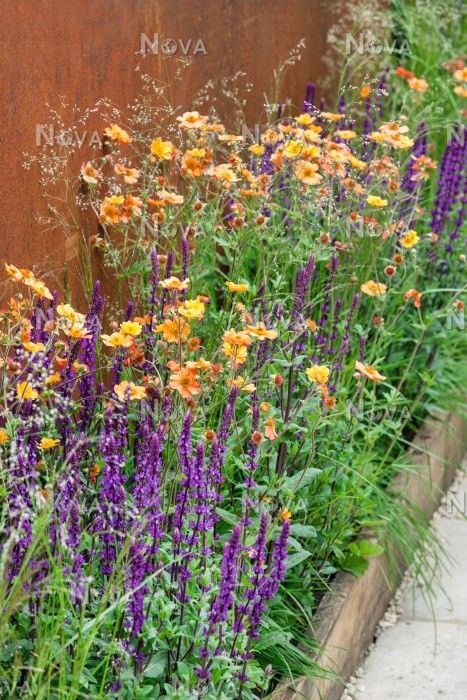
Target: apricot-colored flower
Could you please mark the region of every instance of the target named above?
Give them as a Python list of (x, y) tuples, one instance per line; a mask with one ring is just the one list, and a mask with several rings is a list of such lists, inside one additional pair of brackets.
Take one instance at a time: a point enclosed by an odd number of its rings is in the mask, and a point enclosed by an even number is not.
[(120, 347), (128, 348), (132, 345), (133, 341), (132, 337), (125, 334), (121, 332), (115, 332), (110, 335), (102, 334), (102, 340), (105, 346), (117, 348)]
[(164, 160), (171, 160), (176, 154), (176, 149), (171, 141), (165, 141), (159, 137), (151, 141), (150, 149), (153, 156), (159, 159)]
[(114, 140), (121, 144), (127, 144), (131, 142), (131, 139), (127, 131), (122, 128), (116, 124), (112, 124), (104, 130), (104, 133), (109, 139)]
[(228, 187), (235, 182), (239, 180), (238, 179), (230, 164), (221, 164), (211, 168), (208, 173), (210, 175), (216, 179), (222, 181), (223, 185)]
[(189, 112), (186, 112), (182, 115), (176, 118), (181, 128), (190, 129), (198, 129), (205, 125), (208, 120), (208, 116), (202, 115), (197, 111), (193, 111)]
[(43, 437), (41, 439), (39, 443), (39, 448), (42, 450), (48, 450), (53, 448), (57, 446), (60, 442), (60, 440), (55, 438)]
[(292, 518), (292, 512), (287, 508), (283, 508), (285, 509), (282, 509), (280, 514), (282, 521), (289, 520)]
[(252, 340), (249, 334), (243, 331), (228, 330), (224, 333), (223, 338), (224, 341), (237, 346), (246, 347), (252, 344)]
[(82, 165), (80, 172), (82, 177), (84, 181), (90, 184), (97, 184), (99, 179), (102, 179), (102, 175), (90, 162), (86, 162), (88, 163)]
[(318, 184), (323, 180), (323, 176), (318, 173), (318, 165), (305, 160), (300, 160), (296, 162), (294, 168), (296, 177), (302, 182), (311, 185)]
[(404, 293), (404, 297), (405, 301), (412, 300), (415, 307), (416, 308), (421, 308), (421, 305), (422, 293), (415, 289), (411, 289)]
[(277, 331), (273, 329), (267, 329), (263, 323), (259, 323), (255, 326), (247, 325), (246, 332), (253, 337), (260, 340), (271, 340), (275, 339), (278, 335)]
[(380, 374), (373, 366), (366, 365), (359, 361), (355, 361), (355, 368), (357, 372), (362, 375), (374, 382), (384, 381), (386, 378), (385, 376)]
[(198, 376), (195, 370), (190, 368), (185, 367), (170, 376), (169, 386), (174, 390), (178, 391), (183, 398), (188, 399), (200, 393), (201, 389), (201, 386), (198, 380)]
[(374, 280), (369, 280), (362, 284), (360, 288), (362, 293), (372, 297), (381, 296), (386, 294), (387, 289), (387, 285), (373, 281)]
[(196, 298), (191, 300), (186, 300), (178, 309), (178, 313), (188, 320), (199, 320), (203, 318), (205, 310), (205, 304)]
[(377, 208), (386, 207), (388, 203), (388, 199), (383, 199), (379, 196), (369, 195), (366, 200), (369, 205)]
[(224, 284), (228, 289), (231, 293), (242, 293), (248, 291), (249, 287), (248, 284), (244, 283), (235, 283), (230, 281), (226, 281)]
[(428, 82), (422, 78), (418, 78), (414, 76), (408, 79), (407, 82), (409, 88), (415, 91), (423, 93), (426, 92), (429, 86)]
[(362, 98), (367, 98), (371, 94), (372, 90), (371, 86), (367, 85), (364, 85), (360, 90), (360, 92), (359, 93)]
[(414, 77), (412, 72), (408, 70), (401, 66), (398, 66), (395, 71), (395, 75), (396, 75), (403, 78), (407, 80), (412, 78), (413, 77)]
[(34, 278), (27, 278), (24, 280), (24, 284), (32, 289), (34, 293), (38, 295), (39, 297), (44, 298), (51, 300), (54, 298), (50, 291), (43, 282)]
[(3, 429), (0, 429), (0, 445), (2, 445), (9, 441), (10, 437), (9, 439), (8, 433)]
[(325, 119), (331, 121), (338, 121), (344, 118), (345, 116), (344, 114), (338, 113), (325, 112), (321, 112), (321, 116)]
[(128, 382), (127, 380), (124, 380), (118, 384), (114, 385), (114, 391), (122, 402), (127, 399), (132, 400), (141, 400), (145, 398), (147, 394), (145, 387), (136, 385), (132, 382)]
[(302, 152), (304, 148), (304, 144), (302, 142), (294, 140), (290, 140), (284, 147), (282, 151), (283, 156), (290, 159), (294, 159), (298, 157)]
[(178, 277), (172, 276), (158, 283), (165, 289), (180, 291), (184, 291), (188, 289), (189, 284), (189, 280), (188, 278), (182, 281)]
[(314, 320), (310, 319), (306, 319), (305, 322), (306, 325), (309, 330), (314, 333), (317, 329), (317, 324)]
[(84, 324), (85, 318), (84, 314), (78, 312), (69, 304), (59, 304), (56, 309), (57, 315), (63, 317), (72, 324)]
[(350, 130), (336, 130), (335, 135), (344, 140), (350, 140), (356, 137), (357, 135), (356, 131)]
[(45, 346), (44, 344), (39, 342), (37, 343), (30, 341), (28, 341), (23, 343), (23, 348), (29, 352), (32, 353), (40, 352), (45, 350)]
[(161, 189), (156, 192), (156, 196), (160, 201), (160, 205), (170, 204), (171, 205), (179, 205), (183, 204), (184, 200), (183, 196), (175, 192), (169, 191), (165, 189)]
[(408, 230), (405, 234), (400, 237), (400, 242), (403, 247), (408, 249), (414, 247), (419, 241), (419, 236), (415, 230)]
[(325, 384), (329, 379), (330, 371), (329, 367), (322, 365), (313, 365), (305, 370), (305, 371), (309, 380), (321, 384)]
[(125, 335), (134, 337), (139, 335), (142, 331), (142, 326), (139, 322), (133, 321), (125, 321), (120, 324), (120, 331)]
[(467, 82), (467, 66), (465, 66), (456, 70), (455, 70), (453, 74), (455, 79), (461, 82)]
[(38, 398), (39, 394), (37, 390), (33, 388), (31, 384), (27, 381), (22, 381), (16, 385), (17, 398), (21, 400), (34, 400)]
[(266, 438), (272, 441), (278, 438), (278, 435), (275, 429), (276, 427), (276, 421), (272, 416), (266, 417), (264, 434)]
[(119, 163), (117, 163), (114, 168), (115, 174), (123, 176), (124, 183), (130, 184), (136, 184), (141, 175), (141, 173), (138, 169), (134, 168), (127, 167)]
[(453, 90), (458, 96), (465, 98), (467, 97), (467, 87), (464, 87), (459, 85), (454, 87)]
[(156, 330), (163, 333), (163, 337), (166, 342), (174, 344), (182, 343), (186, 341), (191, 331), (189, 324), (182, 318), (178, 317), (174, 319), (168, 319), (156, 327)]

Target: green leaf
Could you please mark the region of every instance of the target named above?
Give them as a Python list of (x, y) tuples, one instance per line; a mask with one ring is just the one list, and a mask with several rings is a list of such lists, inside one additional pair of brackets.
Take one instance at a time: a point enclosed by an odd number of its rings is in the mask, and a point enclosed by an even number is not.
[(161, 676), (164, 672), (167, 662), (167, 653), (163, 651), (164, 652), (160, 652), (153, 657), (150, 662), (143, 675), (148, 678), (157, 678)]
[(302, 549), (287, 558), (287, 570), (289, 570), (300, 563), (305, 560), (310, 556), (311, 556), (311, 552), (304, 549)]
[(292, 524), (290, 531), (292, 535), (299, 537), (312, 538), (317, 537), (317, 532), (315, 527), (311, 525), (304, 525), (296, 523), (297, 524)]
[(355, 554), (348, 554), (342, 561), (341, 559), (340, 565), (343, 570), (348, 571), (356, 576), (360, 576), (364, 574), (368, 567), (369, 563), (367, 559), (363, 557), (359, 556)]
[(319, 474), (323, 470), (311, 467), (306, 469), (302, 470), (291, 476), (286, 478), (284, 482), (284, 486), (293, 493), (298, 489), (303, 487), (309, 484), (317, 474)]
[(221, 518), (221, 519), (230, 524), (235, 525), (239, 522), (239, 517), (234, 514), (228, 511), (226, 511), (220, 508), (216, 508), (217, 515), (218, 514)]
[(354, 542), (349, 545), (349, 550), (353, 553), (359, 556), (366, 557), (380, 556), (384, 552), (384, 548), (380, 545), (376, 543), (366, 539), (362, 539)]

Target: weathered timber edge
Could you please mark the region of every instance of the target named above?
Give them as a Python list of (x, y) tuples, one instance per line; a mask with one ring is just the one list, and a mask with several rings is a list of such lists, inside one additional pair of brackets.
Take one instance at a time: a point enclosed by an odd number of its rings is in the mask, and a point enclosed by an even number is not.
[[(359, 666), (366, 650), (374, 638), (375, 630), (400, 582), (407, 564), (396, 544), (392, 543), (392, 556), (398, 563), (399, 573), (395, 573), (386, 554), (371, 559), (366, 573), (358, 578), (349, 573), (343, 572), (338, 573), (331, 585), (331, 589), (323, 598), (317, 609), (311, 634), (322, 648), (315, 661), (323, 668), (334, 672), (340, 679), (312, 679), (303, 677), (282, 682), (271, 695), (271, 700), (339, 700), (344, 688), (343, 684)], [(429, 519), (437, 508), (442, 497), (449, 487), (467, 448), (467, 421), (456, 414), (445, 414), (434, 418), (429, 418), (417, 433), (406, 455), (414, 469), (401, 471), (388, 487)]]

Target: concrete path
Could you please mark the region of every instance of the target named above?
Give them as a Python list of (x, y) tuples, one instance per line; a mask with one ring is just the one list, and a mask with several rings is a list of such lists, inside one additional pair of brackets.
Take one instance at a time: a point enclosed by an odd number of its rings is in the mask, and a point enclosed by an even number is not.
[(467, 478), (464, 473), (458, 477), (439, 513), (435, 515), (433, 524), (443, 541), (445, 549), (453, 560), (448, 571), (443, 572), (441, 579), (442, 590), (438, 594), (437, 599), (431, 601), (432, 608), (412, 582), (403, 590), (397, 607), (399, 613), (397, 621), (394, 607), (389, 611), (382, 630), (350, 689), (343, 696), (360, 700), (467, 700), (467, 518)]

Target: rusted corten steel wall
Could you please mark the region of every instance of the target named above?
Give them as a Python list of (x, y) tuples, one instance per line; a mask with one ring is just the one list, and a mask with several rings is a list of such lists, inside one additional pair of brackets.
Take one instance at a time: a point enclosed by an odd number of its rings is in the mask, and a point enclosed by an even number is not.
[[(92, 105), (101, 97), (109, 97), (116, 105), (125, 106), (141, 92), (141, 80), (134, 67), (140, 62), (141, 35), (171, 38), (177, 42), (177, 51), (163, 61), (155, 53), (147, 56), (143, 65), (144, 71), (165, 80), (177, 58), (186, 50), (192, 61), (181, 82), (175, 84), (174, 102), (188, 109), (194, 93), (213, 77), (228, 77), (241, 70), (254, 85), (246, 110), (248, 122), (253, 125), (262, 111), (265, 92), (270, 94), (273, 71), (302, 37), (307, 41), (301, 60), (287, 75), (286, 93), (298, 104), (302, 102), (307, 80), (319, 81), (326, 74), (322, 58), (327, 30), (332, 23), (334, 0), (15, 0), (0, 22), (1, 92), (0, 146), (3, 171), (2, 213), (0, 217), (1, 259), (22, 266), (36, 266), (38, 270), (52, 269), (59, 286), (63, 285), (65, 269), (73, 289), (78, 287), (78, 238), (65, 239), (62, 229), (44, 230), (36, 216), (45, 213), (37, 169), (23, 169), (24, 153), (37, 154), (36, 135), (37, 124), (53, 125), (47, 104), (58, 109), (62, 94), (69, 103), (84, 107)], [(90, 156), (86, 137), (76, 156), (76, 168)], [(89, 222), (89, 234), (95, 233), (96, 222)], [(92, 119), (87, 128), (92, 133)]]

